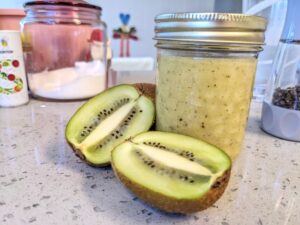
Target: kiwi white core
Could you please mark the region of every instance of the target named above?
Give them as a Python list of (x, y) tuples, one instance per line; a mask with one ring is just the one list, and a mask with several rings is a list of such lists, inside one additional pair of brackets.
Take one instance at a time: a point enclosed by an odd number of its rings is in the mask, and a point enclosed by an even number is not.
[(86, 146), (94, 145), (95, 144), (108, 135), (116, 128), (113, 124), (120, 124), (136, 104), (136, 100), (134, 100), (129, 103), (124, 105), (109, 117), (108, 117), (99, 124), (96, 128), (82, 143), (76, 145), (79, 148), (85, 149)]
[(147, 156), (155, 161), (164, 165), (170, 168), (185, 171), (194, 174), (202, 175), (207, 176), (213, 176), (212, 172), (208, 169), (200, 164), (196, 162), (192, 162), (189, 160), (173, 152), (166, 151), (155, 147), (145, 145), (141, 145), (140, 151), (147, 155)]

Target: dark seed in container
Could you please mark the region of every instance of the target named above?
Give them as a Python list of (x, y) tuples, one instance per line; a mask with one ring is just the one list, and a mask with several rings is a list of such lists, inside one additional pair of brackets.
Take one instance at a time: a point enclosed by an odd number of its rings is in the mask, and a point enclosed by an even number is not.
[(296, 87), (280, 88), (276, 88), (273, 95), (272, 103), (277, 106), (284, 108), (291, 109), (300, 110), (300, 86), (294, 86)]

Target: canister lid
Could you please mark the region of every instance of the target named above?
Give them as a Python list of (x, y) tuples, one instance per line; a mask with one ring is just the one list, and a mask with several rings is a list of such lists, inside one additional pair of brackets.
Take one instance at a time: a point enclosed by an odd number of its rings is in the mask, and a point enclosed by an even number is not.
[(250, 45), (263, 45), (265, 37), (264, 32), (266, 28), (267, 22), (263, 17), (245, 15), (243, 14), (219, 13), (172, 13), (168, 14), (164, 14), (158, 15), (155, 19), (156, 24), (155, 29), (155, 40), (165, 40), (187, 42), (194, 42), (212, 44), (227, 44)]
[(50, 5), (63, 6), (67, 6), (80, 7), (96, 9), (101, 11), (102, 9), (101, 7), (94, 5), (92, 5), (82, 0), (38, 0), (36, 1), (30, 1), (25, 3), (24, 6), (24, 7), (38, 5)]

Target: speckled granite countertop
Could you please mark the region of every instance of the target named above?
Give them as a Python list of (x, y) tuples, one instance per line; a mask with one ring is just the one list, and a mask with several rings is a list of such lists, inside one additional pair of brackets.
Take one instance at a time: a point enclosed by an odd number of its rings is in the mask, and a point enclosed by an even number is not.
[(150, 207), (143, 203), (130, 193), (117, 181), (110, 168), (96, 169), (88, 166), (81, 162), (73, 153), (64, 139), (64, 128), (69, 118), (81, 103), (56, 103), (31, 100), (30, 104), (16, 108), (0, 108), (0, 224), (17, 225), (31, 224), (46, 225), (106, 225), (161, 224), (165, 225), (172, 224), (190, 225), (194, 224), (211, 225), (300, 225), (300, 143), (289, 142), (272, 137), (262, 132), (259, 127), (260, 111), (260, 105), (256, 103), (252, 104), (247, 133), (242, 152), (233, 167), (232, 175), (229, 186), (221, 199), (212, 207), (204, 211), (187, 216), (166, 214)]

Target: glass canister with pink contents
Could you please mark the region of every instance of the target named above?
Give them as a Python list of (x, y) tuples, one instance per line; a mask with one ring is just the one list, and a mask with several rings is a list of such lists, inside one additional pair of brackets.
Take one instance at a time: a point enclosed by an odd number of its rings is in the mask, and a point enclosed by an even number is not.
[(89, 98), (97, 94), (106, 88), (107, 84), (106, 69), (106, 25), (100, 18), (102, 9), (97, 6), (91, 5), (83, 1), (74, 1), (62, 0), (56, 1), (50, 0), (48, 1), (36, 1), (28, 2), (24, 5), (26, 13), (26, 17), (21, 21), (22, 37), (29, 87), (32, 95), (37, 98), (57, 100), (72, 100)]

